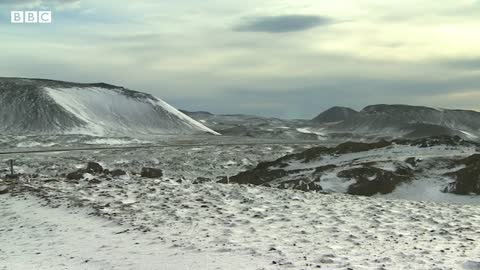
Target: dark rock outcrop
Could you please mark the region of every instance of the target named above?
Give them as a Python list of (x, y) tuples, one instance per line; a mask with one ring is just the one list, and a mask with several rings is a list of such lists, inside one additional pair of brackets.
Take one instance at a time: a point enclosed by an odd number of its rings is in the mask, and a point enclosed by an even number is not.
[(86, 169), (87, 172), (90, 173), (95, 174), (99, 174), (103, 172), (103, 168), (99, 163), (95, 162), (88, 162)]
[(78, 180), (82, 179), (84, 174), (88, 172), (84, 169), (79, 169), (79, 170), (67, 174), (66, 177), (67, 180)]
[(19, 175), (17, 174), (8, 174), (4, 177), (7, 179), (14, 180), (19, 178)]
[(445, 174), (447, 176), (453, 178), (454, 182), (448, 184), (443, 191), (446, 192), (462, 195), (475, 194), (480, 195), (480, 154), (476, 154), (463, 159), (459, 160), (454, 163), (459, 164), (465, 165), (465, 168), (461, 169), (457, 171)]
[(381, 140), (381, 141), (373, 143), (350, 142), (343, 143), (334, 148), (335, 149), (335, 153), (340, 154), (363, 152), (375, 149), (383, 148), (392, 145), (392, 142)]
[[(435, 160), (422, 160), (413, 156), (406, 159), (405, 154), (409, 154), (412, 148), (420, 152), (430, 151), (429, 147), (440, 146), (446, 149), (456, 149), (464, 147), (468, 151), (473, 147), (480, 147), (477, 143), (464, 140), (457, 136), (436, 136), (434, 137), (411, 140), (399, 139), (390, 141), (382, 140), (373, 143), (353, 142), (342, 143), (335, 147), (314, 147), (299, 153), (290, 154), (273, 161), (261, 162), (254, 168), (240, 173), (229, 178), (225, 177), (219, 182), (226, 183), (247, 184), (279, 188), (297, 189), (307, 191), (333, 191), (344, 190), (342, 181), (349, 181), (347, 192), (353, 195), (371, 196), (377, 194), (387, 194), (393, 192), (400, 184), (412, 182), (417, 176), (423, 179), (429, 177), (424, 173), (437, 167), (441, 169), (458, 167), (456, 166), (465, 164), (466, 168), (452, 174), (456, 181), (447, 188), (448, 192), (455, 192), (459, 194), (475, 193), (480, 194), (479, 164), (480, 154), (458, 161), (449, 167), (451, 161), (438, 153), (437, 149), (431, 149), (436, 153)], [(331, 185), (331, 181), (338, 181), (339, 185), (335, 184)], [(365, 154), (351, 154), (366, 152)]]
[(79, 180), (83, 178), (84, 174), (88, 173), (96, 175), (97, 174), (104, 172), (104, 170), (102, 166), (98, 163), (94, 162), (88, 162), (86, 167), (73, 172), (67, 174), (66, 177), (67, 180)]
[(159, 178), (163, 176), (163, 171), (160, 169), (153, 168), (143, 167), (141, 171), (141, 177), (150, 178)]
[(264, 185), (279, 178), (287, 176), (288, 172), (282, 169), (270, 170), (266, 168), (260, 167), (260, 169), (258, 166), (254, 169), (249, 171), (242, 172), (235, 176), (230, 177), (229, 179), (225, 178), (220, 181), (220, 183), (225, 183), (230, 182), (228, 183), (246, 184), (259, 185)]
[(110, 175), (113, 177), (117, 177), (122, 176), (127, 174), (126, 172), (120, 169), (116, 169), (111, 171), (110, 170)]
[(211, 182), (211, 179), (204, 177), (198, 177), (194, 180), (193, 180), (192, 184), (201, 184), (209, 182)]
[(319, 180), (318, 178), (313, 181), (305, 178), (301, 178), (297, 179), (285, 181), (280, 184), (279, 184), (278, 188), (285, 189), (292, 189), (299, 190), (307, 192), (308, 191), (322, 191), (323, 189), (319, 183), (318, 184)]
[(350, 169), (339, 172), (338, 177), (349, 179), (355, 179), (357, 182), (349, 186), (348, 193), (353, 195), (372, 196), (376, 194), (388, 194), (394, 191), (395, 188), (400, 184), (408, 181), (412, 179), (412, 175), (403, 175), (373, 167), (367, 166)]
[(3, 195), (8, 193), (9, 191), (8, 187), (6, 186), (0, 186), (0, 195)]

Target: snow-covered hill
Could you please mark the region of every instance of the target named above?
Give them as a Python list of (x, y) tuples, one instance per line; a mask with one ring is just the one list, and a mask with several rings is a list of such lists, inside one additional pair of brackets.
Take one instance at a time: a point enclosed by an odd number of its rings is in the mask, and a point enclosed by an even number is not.
[(69, 134), (110, 135), (155, 134), (191, 134), (202, 133), (219, 134), (184, 114), (162, 100), (151, 95), (103, 83), (93, 84), (84, 84), (37, 79), (5, 78), (0, 78), (0, 133), (7, 134)]
[[(398, 105), (390, 105), (380, 104), (366, 107), (358, 113), (353, 113), (345, 114), (341, 122), (328, 127), (331, 132), (340, 132), (344, 133), (370, 135), (375, 134), (381, 136), (417, 138), (440, 135), (458, 135), (464, 138), (476, 140), (480, 137), (480, 112), (464, 110), (452, 110), (432, 108), (420, 106)], [(330, 109), (318, 116), (330, 115)], [(339, 108), (337, 112), (334, 116), (340, 114)], [(318, 123), (320, 121), (312, 121)]]

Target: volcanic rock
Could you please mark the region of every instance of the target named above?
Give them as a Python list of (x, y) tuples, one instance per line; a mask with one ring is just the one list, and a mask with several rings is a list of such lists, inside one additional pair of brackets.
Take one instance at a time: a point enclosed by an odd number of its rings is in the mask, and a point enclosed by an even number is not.
[(387, 194), (393, 192), (396, 187), (400, 184), (411, 180), (412, 176), (410, 175), (402, 175), (392, 172), (369, 166), (364, 166), (366, 167), (355, 168), (339, 172), (337, 176), (342, 178), (353, 179), (357, 180), (357, 182), (349, 186), (348, 193), (353, 195), (372, 196), (379, 193), (382, 194)]
[(88, 162), (86, 169), (87, 172), (90, 173), (94, 174), (98, 174), (103, 172), (103, 168), (99, 163), (95, 162)]
[(459, 164), (464, 164), (466, 167), (457, 171), (446, 174), (446, 176), (452, 177), (455, 181), (449, 184), (443, 191), (446, 192), (463, 195), (474, 194), (480, 194), (480, 154), (476, 154), (461, 160), (455, 162)]
[(143, 167), (141, 171), (141, 177), (150, 178), (159, 178), (163, 176), (163, 171), (160, 169), (153, 168)]
[(9, 190), (7, 186), (0, 186), (0, 195), (6, 194), (10, 191)]
[(110, 170), (110, 175), (113, 177), (117, 177), (122, 176), (127, 174), (126, 172), (120, 169), (116, 169), (111, 171)]
[(78, 180), (82, 179), (84, 174), (88, 172), (84, 169), (79, 169), (79, 170), (67, 174), (66, 177), (67, 180)]

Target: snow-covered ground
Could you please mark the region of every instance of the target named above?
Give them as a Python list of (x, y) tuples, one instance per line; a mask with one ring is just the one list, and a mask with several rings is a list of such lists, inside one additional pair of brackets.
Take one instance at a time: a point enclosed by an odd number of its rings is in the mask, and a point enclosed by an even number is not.
[(5, 270), (55, 270), (59, 269), (78, 270), (104, 270), (113, 269), (118, 270), (169, 269), (173, 270), (196, 269), (247, 269), (259, 269), (265, 262), (251, 255), (229, 254), (216, 253), (199, 250), (191, 250), (175, 248), (161, 240), (157, 234), (141, 232), (132, 227), (126, 226), (120, 226), (109, 220), (88, 216), (87, 211), (80, 209), (68, 209), (64, 207), (52, 208), (42, 206), (42, 201), (30, 196), (15, 198), (0, 196), (0, 269)]
[[(114, 180), (88, 189), (67, 191), (44, 187), (44, 191), (56, 202), (42, 207), (42, 201), (22, 194), (15, 199), (3, 194), (0, 198), (0, 240), (2, 244), (0, 253), (1, 269), (221, 269), (459, 269), (480, 269), (480, 236), (478, 206), (433, 203), (349, 196), (341, 194), (328, 195), (318, 193), (210, 183), (197, 185), (186, 183), (181, 184), (164, 181), (146, 180), (136, 184), (125, 180)], [(63, 197), (62, 193), (69, 193), (69, 197)]]
[[(16, 159), (15, 171), (27, 174), (13, 183), (0, 179), (0, 187), (10, 185), (9, 194), (0, 195), (0, 270), (36, 269), (116, 269), (163, 269), (167, 270), (194, 269), (262, 269), (266, 270), (287, 269), (388, 269), (392, 270), (403, 269), (480, 269), (480, 216), (476, 199), (461, 200), (462, 204), (421, 201), (420, 197), (402, 200), (406, 194), (420, 194), (418, 186), (403, 186), (387, 197), (359, 197), (341, 194), (328, 194), (209, 182), (198, 184), (192, 184), (198, 176), (216, 180), (221, 176), (232, 175), (256, 165), (259, 161), (274, 160), (284, 155), (305, 150), (310, 145), (200, 145), (202, 146), (141, 149), (114, 149), (36, 154), (3, 155), (1, 160)], [(128, 173), (120, 177), (90, 176), (77, 181), (66, 180), (64, 174), (82, 167), (89, 161), (96, 161), (109, 170), (122, 169)], [(469, 148), (455, 149), (435, 148), (416, 152), (409, 148), (393, 147), (392, 155), (403, 158), (418, 154), (425, 158), (429, 155), (468, 155), (475, 151)], [(142, 166), (161, 168), (165, 172), (162, 178), (150, 179), (141, 177), (137, 174)], [(363, 157), (348, 153), (350, 159), (360, 162), (362, 158), (381, 161), (382, 150), (373, 150)], [(347, 161), (338, 156), (313, 162), (334, 162), (340, 164)], [(304, 166), (299, 163), (288, 163), (293, 167)], [(458, 198), (462, 196), (447, 194), (443, 195)]]

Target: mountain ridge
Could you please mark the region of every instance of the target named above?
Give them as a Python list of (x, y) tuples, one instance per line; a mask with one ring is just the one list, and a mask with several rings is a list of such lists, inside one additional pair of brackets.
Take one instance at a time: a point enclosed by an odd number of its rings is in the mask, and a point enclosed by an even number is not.
[[(370, 134), (397, 135), (401, 136), (418, 134), (427, 136), (442, 135), (459, 135), (473, 139), (480, 137), (480, 113), (474, 110), (442, 109), (423, 106), (419, 106), (402, 104), (376, 104), (365, 107), (356, 114), (352, 114), (337, 123), (328, 126), (328, 129), (333, 132), (342, 132), (360, 134)], [(336, 107), (330, 108), (318, 116), (324, 115)], [(311, 120), (316, 124), (322, 124), (322, 122)], [(428, 129), (429, 125), (432, 129)]]

